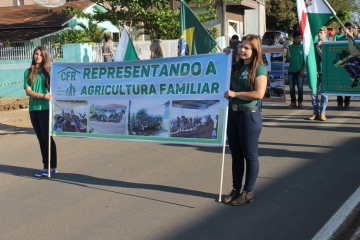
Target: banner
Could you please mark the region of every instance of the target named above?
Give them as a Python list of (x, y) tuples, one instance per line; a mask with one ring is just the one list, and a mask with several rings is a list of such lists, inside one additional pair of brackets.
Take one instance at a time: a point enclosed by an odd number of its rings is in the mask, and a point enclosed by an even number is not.
[(102, 63), (66, 63), (56, 62), (52, 64), (51, 75), (51, 92), (53, 96), (50, 134), (54, 136), (81, 137), (182, 143), (216, 145), (223, 145), (225, 137), (225, 115), (228, 102), (224, 97), (224, 92), (229, 89), (230, 82), (231, 54), (218, 53), (192, 56), (138, 61)]
[(262, 46), (262, 53), (264, 65), (266, 66), (268, 73), (268, 82), (267, 87), (264, 98), (261, 100), (265, 103), (286, 103), (285, 84), (285, 79), (288, 75), (287, 68), (289, 64), (285, 65), (284, 52), (284, 48), (281, 44), (277, 46)]
[[(330, 95), (341, 95), (356, 96), (360, 96), (360, 86), (359, 82), (360, 66), (360, 59), (357, 57), (352, 57), (350, 54), (347, 41), (338, 41), (334, 42), (330, 41), (327, 41), (322, 43), (322, 85), (321, 87), (322, 93)], [(360, 41), (355, 41), (359, 44), (360, 44)]]

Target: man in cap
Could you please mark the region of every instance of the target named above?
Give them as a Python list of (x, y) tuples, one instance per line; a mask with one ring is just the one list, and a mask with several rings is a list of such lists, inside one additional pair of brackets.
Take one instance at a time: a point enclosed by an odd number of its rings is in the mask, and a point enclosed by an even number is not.
[(318, 92), (321, 88), (322, 78), (322, 68), (321, 70), (322, 62), (322, 51), (321, 47), (323, 42), (326, 41), (327, 32), (327, 28), (323, 25), (319, 30), (317, 34), (318, 38), (318, 42), (314, 44), (315, 46), (315, 52), (317, 71), (317, 89), (312, 89), (311, 92), (312, 104), (314, 109), (313, 110), (313, 115), (308, 119), (310, 120), (314, 120), (318, 119), (322, 121), (326, 121), (325, 111), (327, 106), (328, 100), (328, 96), (326, 95), (321, 94), (321, 98), (319, 102)]

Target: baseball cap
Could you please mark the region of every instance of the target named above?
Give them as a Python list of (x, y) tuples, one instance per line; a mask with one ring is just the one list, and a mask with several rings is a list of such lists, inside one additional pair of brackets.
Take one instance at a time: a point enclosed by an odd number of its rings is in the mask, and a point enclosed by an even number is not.
[(318, 30), (321, 31), (325, 31), (323, 32), (327, 33), (327, 28), (324, 26), (323, 26)]

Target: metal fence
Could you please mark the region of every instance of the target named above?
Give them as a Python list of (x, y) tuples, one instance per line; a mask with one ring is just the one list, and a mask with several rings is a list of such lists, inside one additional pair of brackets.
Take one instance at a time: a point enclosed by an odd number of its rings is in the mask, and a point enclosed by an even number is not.
[[(18, 47), (1, 47), (0, 50), (0, 60), (15, 60), (28, 59), (32, 59), (33, 52), (36, 47), (34, 46), (22, 46)], [(60, 59), (63, 55), (62, 51), (62, 47), (57, 48), (49, 46), (45, 46), (48, 50), (51, 57), (52, 58), (60, 57)]]

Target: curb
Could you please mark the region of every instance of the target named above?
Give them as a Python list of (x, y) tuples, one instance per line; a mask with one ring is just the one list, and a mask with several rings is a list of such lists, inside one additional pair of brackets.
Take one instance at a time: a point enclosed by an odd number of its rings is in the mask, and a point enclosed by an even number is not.
[[(358, 225), (355, 225), (358, 220), (358, 216), (360, 215), (360, 186), (357, 189), (338, 210), (324, 226), (317, 233), (311, 240), (340, 239), (344, 239), (343, 237), (350, 234), (352, 227), (358, 227)], [(360, 234), (360, 226), (351, 238), (352, 240), (359, 239), (360, 236), (356, 236), (356, 232)]]

